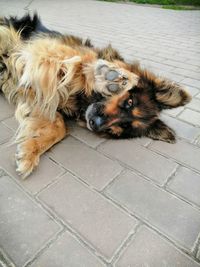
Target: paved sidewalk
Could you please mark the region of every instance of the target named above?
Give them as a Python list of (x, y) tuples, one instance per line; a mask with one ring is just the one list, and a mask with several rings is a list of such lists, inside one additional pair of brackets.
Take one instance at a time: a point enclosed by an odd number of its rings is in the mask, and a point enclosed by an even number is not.
[(175, 129), (179, 138), (177, 144), (173, 145), (144, 138), (135, 140), (109, 141), (96, 137), (88, 131), (72, 125), (71, 136), (56, 146), (43, 156), (39, 167), (29, 179), (22, 181), (16, 176), (13, 155), (16, 147), (6, 146), (17, 126), (13, 116), (14, 111), (0, 95), (0, 266), (35, 267), (99, 267), (103, 266), (128, 267), (196, 267), (200, 265), (200, 116), (200, 11), (175, 11), (156, 8), (96, 1), (42, 0), (0, 1), (0, 15), (23, 15), (27, 10), (38, 11), (46, 25), (60, 31), (91, 38), (96, 46), (102, 46), (110, 42), (130, 61), (137, 59), (149, 68), (186, 86), (193, 96), (192, 102), (184, 108), (178, 108), (163, 114), (164, 120)]

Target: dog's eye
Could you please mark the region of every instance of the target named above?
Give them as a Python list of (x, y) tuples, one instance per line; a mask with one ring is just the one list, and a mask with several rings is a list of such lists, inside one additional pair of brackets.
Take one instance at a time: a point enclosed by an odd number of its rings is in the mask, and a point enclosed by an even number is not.
[(131, 99), (126, 100), (124, 103), (124, 108), (127, 109), (131, 108), (133, 105), (133, 99), (129, 98)]
[(132, 98), (131, 100), (130, 98), (127, 102), (130, 107), (132, 106), (133, 102)]

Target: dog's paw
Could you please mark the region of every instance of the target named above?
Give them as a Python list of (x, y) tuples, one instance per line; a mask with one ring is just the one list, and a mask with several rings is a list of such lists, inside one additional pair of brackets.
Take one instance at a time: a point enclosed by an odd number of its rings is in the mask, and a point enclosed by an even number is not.
[(17, 149), (17, 151), (15, 155), (16, 163), (17, 168), (16, 169), (17, 173), (24, 179), (28, 177), (39, 163), (39, 156), (37, 152), (37, 150), (32, 141), (33, 140), (28, 140), (18, 144)]
[(121, 68), (113, 63), (111, 63), (101, 59), (99, 59), (96, 64), (95, 71), (95, 90), (105, 95), (110, 95), (117, 94), (123, 91), (131, 89), (131, 88), (137, 84), (138, 80), (138, 76), (125, 69)]

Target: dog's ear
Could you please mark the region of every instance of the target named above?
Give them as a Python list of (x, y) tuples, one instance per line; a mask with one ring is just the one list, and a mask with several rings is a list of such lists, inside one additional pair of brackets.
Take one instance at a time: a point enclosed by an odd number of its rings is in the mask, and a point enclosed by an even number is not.
[(139, 84), (140, 82), (139, 86), (142, 88), (147, 87), (152, 89), (153, 91), (160, 110), (164, 109), (168, 109), (175, 108), (181, 106), (183, 106), (190, 102), (191, 98), (191, 96), (187, 92), (184, 87), (176, 83), (164, 78), (160, 78), (150, 71), (147, 70), (140, 67), (139, 63), (135, 63), (130, 66), (132, 71), (140, 77)]
[(175, 108), (181, 106), (183, 106), (190, 102), (191, 98), (191, 96), (186, 92), (185, 88), (180, 85), (176, 83), (163, 78), (155, 78), (154, 81), (155, 97), (159, 105), (160, 109), (168, 109)]
[(120, 53), (109, 44), (109, 45), (104, 48), (100, 49), (98, 49), (96, 50), (98, 55), (98, 58), (104, 59), (108, 61), (109, 61), (113, 62), (111, 61), (117, 60), (124, 61), (123, 57), (120, 54)]
[(176, 141), (175, 132), (163, 122), (161, 120), (157, 119), (150, 127), (147, 132), (146, 135), (148, 137), (155, 140), (158, 140), (170, 143), (175, 143)]

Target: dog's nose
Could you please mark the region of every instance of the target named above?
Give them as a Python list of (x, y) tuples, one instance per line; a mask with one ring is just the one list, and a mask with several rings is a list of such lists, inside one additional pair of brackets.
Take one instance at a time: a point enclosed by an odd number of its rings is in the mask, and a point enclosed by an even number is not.
[(94, 117), (89, 120), (89, 124), (92, 130), (95, 131), (99, 131), (101, 127), (103, 124), (103, 119), (101, 117), (97, 116)]

